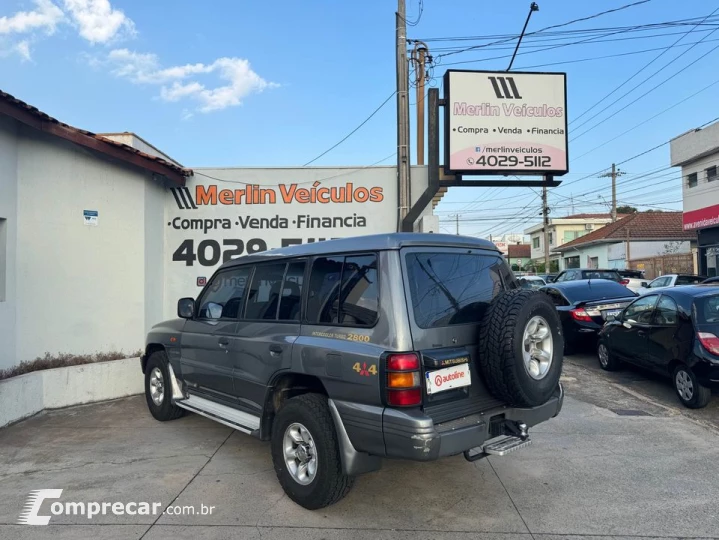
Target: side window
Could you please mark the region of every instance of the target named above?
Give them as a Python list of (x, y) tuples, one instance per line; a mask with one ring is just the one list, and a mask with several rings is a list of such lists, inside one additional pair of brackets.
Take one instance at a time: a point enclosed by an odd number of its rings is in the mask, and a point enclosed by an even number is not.
[(668, 285), (671, 278), (669, 277), (661, 277), (663, 278), (658, 278), (649, 284), (649, 288), (654, 288), (667, 286)]
[(652, 320), (653, 309), (657, 301), (657, 294), (640, 298), (626, 308), (623, 316), (623, 320), (632, 320), (637, 323), (646, 324), (650, 324)]
[(304, 275), (306, 265), (305, 261), (289, 263), (282, 288), (278, 318), (279, 320), (296, 321), (300, 321), (300, 313)]
[(339, 324), (339, 288), (341, 280), (344, 257), (321, 257), (314, 260), (311, 271), (309, 287), (309, 294), (307, 305), (306, 319), (311, 323)]
[(275, 320), (277, 317), (282, 284), (286, 266), (285, 262), (284, 263), (270, 264), (257, 265), (253, 276), (248, 295), (244, 318), (250, 320)]
[(308, 322), (333, 325), (337, 324), (358, 327), (373, 326), (377, 320), (379, 300), (377, 262), (376, 254), (369, 255), (322, 257), (315, 259), (312, 268), (310, 279), (306, 318)]
[(556, 278), (554, 282), (556, 283), (566, 281), (567, 271), (563, 272)]
[(248, 280), (250, 276), (251, 267), (244, 267), (234, 270), (226, 271), (216, 274), (203, 292), (198, 303), (199, 307), (198, 318), (203, 319), (237, 318), (240, 313)]
[(673, 326), (677, 324), (679, 320), (678, 310), (677, 305), (673, 299), (668, 296), (664, 295), (660, 298), (655, 311), (653, 324), (665, 326)]
[(353, 326), (373, 326), (377, 320), (379, 299), (377, 264), (377, 255), (363, 255), (361, 256), (349, 256), (345, 259), (342, 276), (340, 311), (340, 323)]
[(675, 285), (679, 286), (680, 285), (684, 285), (697, 284), (702, 282), (702, 278), (694, 276), (678, 276)]

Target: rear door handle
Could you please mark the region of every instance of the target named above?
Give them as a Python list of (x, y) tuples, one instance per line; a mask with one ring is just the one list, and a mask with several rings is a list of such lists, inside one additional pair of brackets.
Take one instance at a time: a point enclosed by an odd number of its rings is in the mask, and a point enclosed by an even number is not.
[(271, 355), (276, 356), (277, 356), (281, 355), (283, 351), (283, 347), (279, 345), (270, 345), (269, 348)]
[(223, 348), (224, 348), (228, 347), (230, 342), (228, 338), (223, 337), (218, 339), (218, 345)]

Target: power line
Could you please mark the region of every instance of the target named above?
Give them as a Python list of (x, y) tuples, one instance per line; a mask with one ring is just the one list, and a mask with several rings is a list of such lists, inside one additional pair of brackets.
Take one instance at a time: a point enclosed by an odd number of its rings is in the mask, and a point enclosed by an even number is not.
[[(652, 0), (641, 0), (636, 2), (601, 12), (585, 17), (572, 20), (567, 22), (549, 26), (533, 32), (527, 33), (526, 36), (535, 35), (551, 29), (558, 28), (592, 19), (608, 14), (650, 2)], [(458, 51), (452, 51), (438, 56), (443, 57), (461, 53), (485, 47), (489, 44), (468, 47)], [(490, 43), (493, 44), (505, 43), (515, 39), (519, 36), (516, 35)]]
[(408, 26), (417, 26), (419, 23), (422, 17), (424, 8), (424, 4), (423, 0), (419, 0), (419, 10), (417, 18), (415, 21), (410, 21), (405, 18), (400, 16), (400, 17), (407, 25)]
[(395, 96), (396, 92), (397, 91), (393, 91), (370, 115), (355, 128), (343, 138), (339, 141), (313, 159), (304, 164), (303, 167), (305, 167), (311, 164), (319, 159), (343, 143), (361, 128)]
[[(714, 14), (717, 10), (716, 9), (699, 22), (692, 28), (685, 33), (670, 46), (655, 57), (618, 86), (578, 116), (569, 122), (570, 125), (593, 109), (637, 76), (660, 58), (667, 52), (695, 30), (702, 23)], [(676, 60), (678, 57), (673, 60)]]

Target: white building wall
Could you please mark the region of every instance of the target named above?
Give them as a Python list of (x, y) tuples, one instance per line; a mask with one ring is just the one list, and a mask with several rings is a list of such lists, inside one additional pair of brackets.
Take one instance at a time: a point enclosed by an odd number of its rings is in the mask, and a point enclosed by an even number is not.
[(17, 348), (16, 335), (16, 319), (17, 297), (16, 293), (17, 225), (17, 123), (5, 117), (0, 117), (0, 218), (4, 219), (0, 249), (4, 249), (4, 253), (0, 252), (0, 277), (4, 282), (0, 287), (3, 291), (0, 300), (0, 370), (9, 367), (14, 363)]
[[(157, 231), (159, 216), (165, 217), (159, 204), (164, 197), (160, 188), (150, 183), (149, 173), (109, 161), (70, 143), (24, 127), (20, 131), (17, 164), (18, 175), (17, 302), (16, 357), (18, 361), (32, 359), (47, 352), (81, 354), (122, 350), (128, 352), (140, 349), (144, 341), (147, 313), (159, 314), (157, 304), (162, 302), (162, 264), (158, 263), (161, 257), (148, 252), (162, 244), (145, 245), (146, 227)], [(99, 211), (99, 226), (84, 225), (83, 210)], [(156, 212), (160, 208), (158, 218), (146, 221), (146, 214)], [(146, 306), (145, 295), (149, 292), (150, 303)]]

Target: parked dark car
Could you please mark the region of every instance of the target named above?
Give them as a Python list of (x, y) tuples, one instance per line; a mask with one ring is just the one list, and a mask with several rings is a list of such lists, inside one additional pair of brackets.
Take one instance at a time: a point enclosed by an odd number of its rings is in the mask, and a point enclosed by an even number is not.
[(719, 276), (716, 276), (705, 279), (704, 281), (701, 282), (704, 284), (719, 283)]
[(565, 354), (572, 354), (579, 344), (589, 338), (594, 339), (604, 324), (607, 318), (618, 315), (624, 308), (636, 298), (636, 294), (620, 284), (610, 280), (602, 279), (586, 279), (588, 280), (569, 281), (548, 285), (540, 290), (548, 294), (553, 301), (559, 314), (563, 329), (565, 342)]
[(539, 278), (540, 277), (544, 279), (546, 283), (551, 283), (555, 281), (558, 276), (559, 275), (555, 273), (551, 273), (549, 274), (539, 274)]
[(623, 279), (617, 270), (613, 269), (601, 269), (579, 268), (568, 269), (561, 272), (554, 281), (554, 283), (558, 283), (568, 281), (594, 279), (602, 279), (614, 281), (620, 284)]
[(719, 388), (719, 310), (719, 288), (715, 285), (690, 285), (645, 294), (626, 307), (620, 315), (607, 323), (601, 332), (598, 347), (599, 365), (606, 370), (617, 370), (624, 361), (664, 375), (671, 376), (677, 394), (681, 402), (689, 408), (700, 408), (706, 406), (711, 396), (711, 388)]

